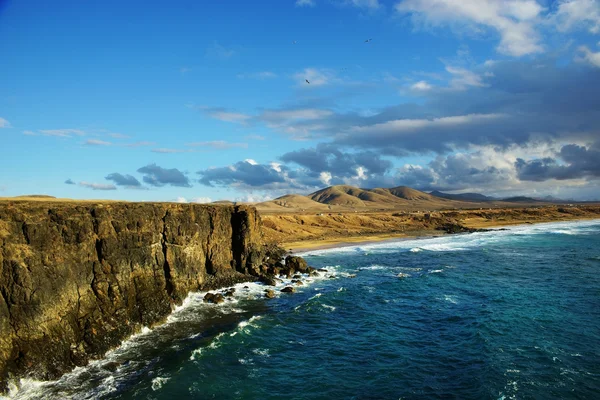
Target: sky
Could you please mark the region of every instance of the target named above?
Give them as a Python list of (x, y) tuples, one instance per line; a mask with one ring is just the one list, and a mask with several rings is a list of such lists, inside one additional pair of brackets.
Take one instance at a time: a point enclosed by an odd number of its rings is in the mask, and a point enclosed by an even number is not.
[(0, 197), (33, 194), (82, 199), (201, 202), (220, 200), (261, 201), (289, 193), (305, 194), (330, 185), (345, 184), (366, 188), (408, 186), (427, 191), (438, 190), (454, 193), (477, 192), (500, 197), (523, 195), (581, 200), (600, 199), (600, 0), (400, 0), (154, 1), (0, 0)]

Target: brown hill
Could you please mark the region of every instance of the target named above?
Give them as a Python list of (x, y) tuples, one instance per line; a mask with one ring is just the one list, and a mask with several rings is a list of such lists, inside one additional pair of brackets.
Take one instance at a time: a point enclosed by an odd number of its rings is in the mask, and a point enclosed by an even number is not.
[(388, 189), (383, 189), (389, 191), (393, 195), (399, 198), (409, 200), (441, 201), (444, 202), (447, 200), (437, 197), (433, 196), (424, 192), (404, 186), (400, 186)]
[(315, 201), (323, 204), (356, 207), (365, 207), (365, 202), (358, 196), (363, 192), (361, 189), (345, 185), (338, 185), (325, 188), (308, 195), (309, 198)]
[(274, 212), (297, 211), (307, 210), (314, 211), (324, 211), (328, 209), (327, 205), (319, 203), (305, 196), (294, 194), (282, 196), (273, 200), (263, 202), (255, 204), (256, 208), (260, 211)]

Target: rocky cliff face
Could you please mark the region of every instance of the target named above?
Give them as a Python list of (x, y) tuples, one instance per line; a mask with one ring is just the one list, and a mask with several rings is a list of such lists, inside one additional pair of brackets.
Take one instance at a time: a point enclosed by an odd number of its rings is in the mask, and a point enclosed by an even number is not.
[(259, 217), (254, 209), (246, 206), (222, 206), (158, 203), (60, 203), (18, 202), (0, 202), (0, 392), (5, 389), (8, 380), (18, 376), (29, 375), (39, 379), (53, 379), (76, 366), (84, 365), (92, 358), (100, 357), (142, 326), (149, 326), (162, 320), (191, 291), (215, 288), (250, 279), (249, 272), (257, 269), (265, 257), (262, 242)]

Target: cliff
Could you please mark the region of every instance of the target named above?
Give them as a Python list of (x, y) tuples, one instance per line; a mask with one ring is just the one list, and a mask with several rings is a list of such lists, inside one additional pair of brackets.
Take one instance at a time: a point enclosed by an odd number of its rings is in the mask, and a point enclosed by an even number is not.
[(0, 391), (5, 391), (8, 380), (26, 375), (39, 379), (53, 379), (76, 366), (84, 365), (92, 358), (100, 357), (142, 326), (150, 326), (164, 319), (186, 296), (188, 292), (215, 288), (250, 279), (249, 272), (258, 270), (265, 256), (259, 217), (255, 209), (245, 206), (156, 203), (73, 203), (12, 201), (0, 203)]

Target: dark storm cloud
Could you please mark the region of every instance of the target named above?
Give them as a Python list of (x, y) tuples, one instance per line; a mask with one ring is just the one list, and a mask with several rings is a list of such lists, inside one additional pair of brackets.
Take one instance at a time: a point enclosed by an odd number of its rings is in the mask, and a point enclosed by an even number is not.
[(134, 177), (128, 174), (124, 175), (117, 173), (111, 173), (104, 178), (104, 179), (113, 181), (116, 185), (120, 186), (124, 186), (128, 187), (137, 188), (141, 187), (141, 183)]
[(278, 171), (269, 165), (258, 164), (248, 161), (240, 161), (231, 166), (226, 167), (214, 168), (198, 171), (198, 174), (201, 175), (199, 182), (207, 186), (224, 186), (234, 184), (252, 187), (258, 187), (281, 183), (285, 183), (284, 170)]
[(574, 64), (558, 67), (556, 59), (542, 59), (534, 61), (505, 61), (475, 68), (473, 72), (481, 76), (483, 85), (458, 89), (451, 87), (434, 87), (424, 94), (424, 104), (408, 103), (387, 107), (368, 115), (352, 112), (342, 113), (335, 111), (335, 107), (324, 109), (316, 108), (273, 110), (263, 112), (258, 119), (264, 121), (275, 130), (285, 134), (329, 138), (337, 145), (362, 150), (375, 150), (384, 154), (402, 156), (433, 151), (441, 154), (472, 145), (490, 145), (505, 149), (512, 145), (524, 145), (533, 140), (564, 140), (589, 139), (599, 134), (600, 120), (600, 98), (597, 94), (600, 87), (600, 69)]
[(190, 181), (182, 172), (175, 168), (167, 169), (161, 167), (154, 164), (150, 164), (146, 166), (138, 169), (137, 172), (144, 174), (143, 181), (153, 186), (160, 187), (166, 185), (181, 187), (191, 187)]
[(562, 180), (584, 178), (600, 178), (600, 152), (598, 144), (589, 148), (574, 144), (570, 144), (562, 147), (556, 158), (549, 157), (527, 161), (519, 158), (515, 163), (515, 167), (517, 171), (519, 179), (526, 181), (543, 181), (551, 179)]
[(358, 167), (363, 167), (367, 173), (381, 175), (386, 173), (393, 166), (390, 161), (381, 159), (379, 155), (371, 151), (356, 153), (349, 153), (340, 151), (337, 146), (333, 146), (328, 144), (320, 144), (313, 148), (302, 149), (286, 153), (279, 158), (286, 163), (295, 163), (307, 169), (312, 176), (317, 176), (322, 172), (328, 172), (337, 177), (349, 177), (356, 176)]
[(510, 182), (514, 176), (514, 170), (510, 167), (503, 168), (492, 165), (485, 165), (488, 157), (478, 152), (466, 154), (461, 153), (444, 156), (438, 156), (424, 167), (418, 166), (406, 166), (400, 169), (396, 177), (399, 184), (413, 187), (423, 190), (460, 190), (475, 187), (492, 187)]
[(75, 185), (76, 184), (73, 180), (69, 179), (68, 179), (63, 183), (71, 185)]

